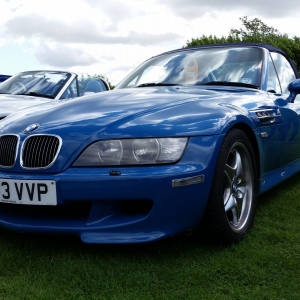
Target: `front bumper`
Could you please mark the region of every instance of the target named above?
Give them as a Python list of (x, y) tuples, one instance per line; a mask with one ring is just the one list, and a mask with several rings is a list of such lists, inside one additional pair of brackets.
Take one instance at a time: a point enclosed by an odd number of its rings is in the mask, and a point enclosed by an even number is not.
[[(56, 180), (57, 206), (49, 207), (0, 203), (0, 225), (16, 230), (39, 232), (70, 233), (79, 235), (84, 243), (135, 243), (152, 241), (188, 231), (198, 225), (204, 212), (209, 195), (216, 157), (216, 148), (217, 138), (210, 138), (206, 148), (211, 151), (204, 151), (204, 145), (200, 146), (196, 140), (190, 142), (183, 158), (179, 163), (171, 165), (107, 168), (70, 168), (58, 174), (36, 173), (18, 173), (0, 172), (0, 178), (31, 180)], [(173, 188), (172, 181), (180, 179), (191, 178), (202, 175), (205, 181)], [(117, 176), (108, 175), (115, 169), (119, 170), (121, 175)]]

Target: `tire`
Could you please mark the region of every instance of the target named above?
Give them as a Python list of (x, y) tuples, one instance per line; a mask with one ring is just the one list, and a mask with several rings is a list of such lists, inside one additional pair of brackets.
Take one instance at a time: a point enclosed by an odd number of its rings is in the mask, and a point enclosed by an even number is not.
[(226, 135), (220, 150), (216, 166), (209, 198), (206, 211), (204, 218), (204, 226), (206, 234), (215, 243), (230, 244), (238, 242), (243, 239), (246, 234), (253, 225), (256, 211), (257, 201), (257, 170), (254, 152), (250, 142), (246, 134), (241, 129), (233, 129)]

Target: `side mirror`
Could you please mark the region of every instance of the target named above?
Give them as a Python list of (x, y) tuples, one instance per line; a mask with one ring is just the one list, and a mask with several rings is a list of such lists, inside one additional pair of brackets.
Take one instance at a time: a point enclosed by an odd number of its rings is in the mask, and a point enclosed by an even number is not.
[(295, 80), (289, 84), (288, 89), (290, 93), (289, 97), (287, 99), (288, 102), (293, 103), (297, 95), (300, 94), (300, 79), (296, 79), (298, 80)]

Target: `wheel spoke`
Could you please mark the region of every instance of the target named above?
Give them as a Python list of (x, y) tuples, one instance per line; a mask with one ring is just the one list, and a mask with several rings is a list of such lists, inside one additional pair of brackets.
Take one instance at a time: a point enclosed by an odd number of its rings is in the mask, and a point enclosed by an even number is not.
[(231, 194), (226, 204), (225, 205), (225, 212), (228, 212), (229, 210), (233, 210), (232, 209), (237, 207), (237, 203), (235, 197)]
[(225, 167), (225, 171), (224, 171), (228, 178), (232, 181), (236, 174), (236, 168), (234, 167), (229, 166), (231, 165), (226, 164)]
[(235, 176), (241, 178), (239, 177), (243, 177), (243, 166), (241, 157), (240, 153), (236, 150), (233, 152), (234, 158), (234, 167), (236, 171), (235, 174)]
[(247, 201), (247, 188), (243, 186), (244, 187), (239, 187), (236, 194), (236, 201), (237, 205), (236, 207), (237, 213), (236, 211), (238, 220), (240, 220), (241, 216), (243, 212), (243, 209), (245, 205), (245, 201)]
[(224, 188), (223, 194), (224, 206), (228, 201), (228, 200), (231, 195), (231, 188), (232, 182), (231, 178), (230, 178), (228, 173), (225, 170), (224, 175), (223, 190)]
[(235, 208), (231, 210), (232, 214), (232, 219), (231, 223), (234, 225), (237, 225), (239, 221), (239, 218), (237, 214), (237, 209)]

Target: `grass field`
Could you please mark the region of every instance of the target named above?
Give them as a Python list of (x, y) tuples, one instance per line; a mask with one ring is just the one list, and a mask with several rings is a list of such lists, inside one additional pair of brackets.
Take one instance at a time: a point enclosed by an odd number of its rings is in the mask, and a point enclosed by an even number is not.
[(0, 230), (1, 241), (0, 246), (0, 299), (173, 299), (285, 299), (289, 300), (300, 299), (300, 176), (296, 176), (278, 187), (260, 197), (256, 221), (253, 230), (241, 243), (228, 247), (218, 247), (190, 238), (182, 237), (151, 244), (122, 246), (118, 245), (84, 245), (78, 238), (62, 236), (47, 236), (15, 233), (4, 229)]

